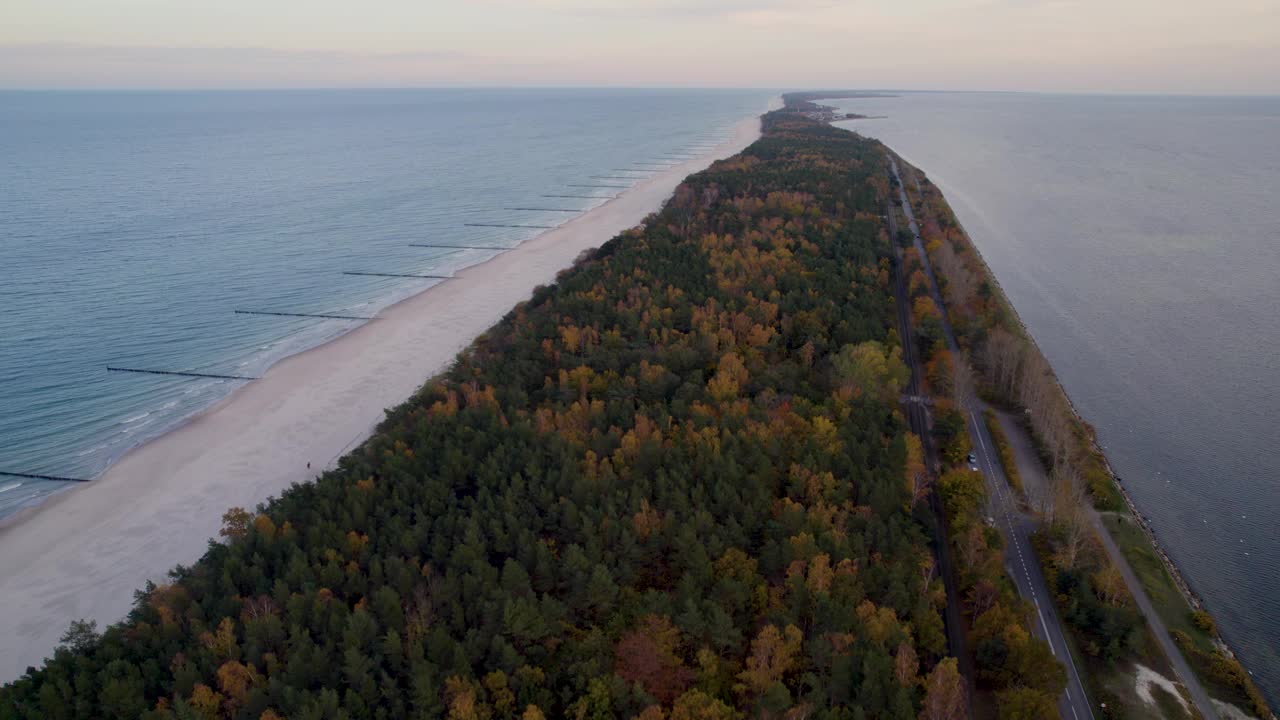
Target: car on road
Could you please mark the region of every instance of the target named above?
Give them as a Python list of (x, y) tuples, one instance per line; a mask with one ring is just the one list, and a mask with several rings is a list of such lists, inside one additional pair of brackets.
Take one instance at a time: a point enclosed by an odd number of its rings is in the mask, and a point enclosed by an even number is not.
[(979, 470), (976, 454), (972, 452), (968, 454), (967, 458), (969, 465), (970, 470), (976, 471)]

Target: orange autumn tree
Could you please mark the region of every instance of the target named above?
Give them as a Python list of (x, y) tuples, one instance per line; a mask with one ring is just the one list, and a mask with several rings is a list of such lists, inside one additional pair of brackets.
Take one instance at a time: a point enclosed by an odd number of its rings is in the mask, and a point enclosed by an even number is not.
[(666, 616), (649, 615), (642, 619), (636, 628), (624, 634), (617, 644), (615, 673), (629, 682), (638, 683), (651, 695), (664, 704), (669, 704), (682, 694), (695, 677), (694, 672), (685, 666), (680, 655), (680, 632)]

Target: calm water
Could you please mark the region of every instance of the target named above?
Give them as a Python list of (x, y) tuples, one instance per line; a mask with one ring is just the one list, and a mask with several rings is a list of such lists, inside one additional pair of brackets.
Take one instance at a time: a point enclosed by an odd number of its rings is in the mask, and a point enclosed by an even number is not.
[(842, 124), (884, 141), (926, 172), (941, 187), (1082, 412), (1095, 426), (1119, 475), (1165, 545), (1275, 704), (1280, 698), (1280, 445), (1280, 210), (1280, 98), (1087, 97), (990, 94), (910, 94), (895, 98), (838, 102), (846, 110), (889, 117)]
[[(601, 200), (543, 195), (606, 196), (624, 188), (570, 187), (574, 185), (630, 185), (644, 173), (622, 171), (720, 135), (738, 120), (763, 111), (771, 94), (753, 91), (453, 90), (158, 93), (0, 93), (0, 466), (0, 470), (90, 479), (131, 447), (164, 431), (237, 387), (239, 382), (108, 372), (107, 365), (254, 376), (281, 358), (349, 330), (359, 322), (235, 314), (236, 310), (365, 315), (437, 281), (344, 275), (345, 271), (442, 275), (492, 256), (492, 251), (416, 248), (409, 242), (510, 247), (540, 231), (528, 228), (465, 227), (464, 222), (554, 226), (575, 213), (503, 208), (587, 209)], [(67, 485), (0, 476), (0, 517)]]

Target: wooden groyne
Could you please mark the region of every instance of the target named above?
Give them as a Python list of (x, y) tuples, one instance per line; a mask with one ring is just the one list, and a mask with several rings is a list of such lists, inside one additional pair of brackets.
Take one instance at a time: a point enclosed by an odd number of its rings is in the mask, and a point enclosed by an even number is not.
[(453, 276), (444, 275), (422, 274), (408, 274), (394, 273), (372, 272), (344, 271), (343, 275), (360, 276), (391, 277), (428, 279), (451, 279)]
[(373, 320), (377, 319), (376, 317), (364, 316), (355, 316), (331, 314), (294, 313), (286, 312), (241, 310), (235, 310), (234, 314), (295, 317), (347, 320)]
[(504, 210), (515, 211), (529, 211), (550, 212), (581, 213), (582, 211), (578, 209), (550, 208), (528, 207), (512, 207), (508, 208), (503, 208)]
[(193, 372), (149, 369), (131, 368), (108, 366), (106, 370), (114, 372), (121, 372), (175, 376), (216, 379), (237, 380), (256, 380), (256, 377)]
[(0, 476), (13, 477), (41, 480), (63, 482), (75, 482), (79, 483), (90, 482), (85, 478), (76, 478), (61, 476), (31, 473), (6, 471), (0, 470)]
[(483, 246), (461, 245), (438, 244), (410, 243), (406, 246), (413, 247), (457, 249), (490, 250), (508, 250), (513, 248), (502, 246)]
[(540, 225), (520, 224), (481, 223), (463, 223), (467, 227), (485, 227), (508, 228), (550, 229), (554, 229), (555, 226)]

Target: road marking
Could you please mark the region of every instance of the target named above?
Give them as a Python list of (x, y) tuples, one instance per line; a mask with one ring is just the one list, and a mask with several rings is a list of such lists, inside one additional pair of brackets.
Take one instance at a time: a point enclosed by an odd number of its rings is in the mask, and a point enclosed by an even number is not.
[(1056, 656), (1056, 649), (1053, 643), (1047, 624), (1038, 604), (1037, 602), (1037, 611), (1042, 627), (1045, 632), (1046, 640), (1050, 647), (1052, 653)]
[[(976, 432), (977, 437), (980, 445), (984, 454), (986, 451), (985, 444), (983, 440), (982, 436), (980, 432)], [(973, 418), (975, 426), (975, 430), (978, 430), (978, 420), (974, 411), (971, 411), (971, 417)]]

